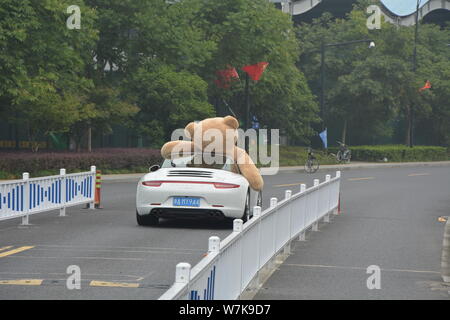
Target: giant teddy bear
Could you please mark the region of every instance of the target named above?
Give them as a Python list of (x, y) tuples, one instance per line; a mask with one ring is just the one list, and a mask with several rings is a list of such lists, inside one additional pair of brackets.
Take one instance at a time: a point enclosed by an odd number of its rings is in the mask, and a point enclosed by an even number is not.
[(185, 127), (185, 136), (192, 140), (180, 140), (168, 142), (162, 147), (161, 152), (163, 158), (170, 159), (172, 154), (181, 151), (201, 152), (206, 149), (211, 142), (211, 136), (206, 133), (211, 132), (215, 139), (221, 139), (221, 141), (216, 141), (215, 146), (220, 146), (213, 151), (220, 152), (232, 158), (238, 167), (240, 172), (247, 180), (251, 188), (257, 191), (261, 191), (264, 183), (261, 174), (246, 151), (236, 146), (238, 135), (239, 122), (232, 116), (209, 118), (196, 123), (192, 122)]

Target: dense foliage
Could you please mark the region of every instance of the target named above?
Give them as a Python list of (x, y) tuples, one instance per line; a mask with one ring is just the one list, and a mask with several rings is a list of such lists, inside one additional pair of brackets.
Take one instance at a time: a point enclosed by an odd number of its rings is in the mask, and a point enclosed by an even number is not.
[(127, 148), (129, 149), (113, 148), (115, 149), (107, 149), (93, 150), (96, 152), (81, 152), (77, 153), (71, 152), (43, 152), (35, 153), (27, 152), (1, 153), (0, 160), (0, 179), (5, 178), (20, 178), (23, 172), (28, 172), (32, 176), (59, 174), (58, 168), (64, 168), (70, 173), (84, 171), (89, 171), (91, 165), (95, 164), (102, 173), (139, 172), (145, 172), (152, 165), (161, 163), (161, 156), (159, 150), (151, 149)]
[(363, 161), (376, 161), (403, 162), (426, 161), (445, 161), (449, 159), (449, 156), (445, 147), (426, 146), (417, 146), (412, 148), (402, 145), (384, 145), (382, 146), (357, 146), (351, 148), (352, 156), (352, 160)]
[[(317, 20), (294, 27), (291, 17), (266, 0), (190, 0), (176, 1), (154, 0), (0, 0), (0, 122), (15, 123), (26, 129), (30, 141), (57, 133), (68, 134), (79, 150), (89, 145), (92, 135), (108, 134), (116, 124), (129, 128), (148, 145), (159, 148), (175, 128), (184, 127), (188, 122), (216, 115), (235, 113), (243, 125), (245, 117), (245, 75), (243, 66), (265, 61), (269, 65), (260, 81), (250, 81), (251, 114), (257, 117), (262, 128), (278, 128), (293, 143), (308, 144), (324, 126), (329, 127), (329, 146), (338, 138), (347, 139), (350, 144), (409, 143), (409, 119), (414, 116), (416, 142), (423, 144), (450, 145), (450, 48), (446, 45), (450, 36), (450, 29), (421, 23), (418, 42), (417, 73), (411, 69), (415, 27), (400, 27), (384, 22), (380, 30), (368, 30), (366, 9), (372, 0), (360, 0), (346, 19), (337, 19), (327, 13)], [(320, 92), (320, 45), (371, 38), (377, 46), (369, 50), (365, 44), (326, 48), (326, 106), (322, 120), (319, 116), (318, 99)], [(216, 86), (216, 71), (235, 67), (240, 77), (226, 88)], [(78, 5), (81, 10), (81, 30), (71, 30), (66, 27), (68, 5)], [(419, 92), (426, 79), (432, 83), (432, 89)], [(38, 148), (38, 143), (32, 145), (35, 152)]]
[[(305, 23), (298, 27), (297, 32), (302, 52), (299, 66), (304, 70), (311, 88), (316, 95), (320, 95), (320, 43), (333, 44), (356, 40), (371, 39), (377, 45), (370, 50), (367, 43), (327, 47), (325, 57), (326, 90), (324, 122), (332, 131), (330, 144), (336, 139), (347, 140), (351, 144), (371, 144), (391, 142), (409, 143), (409, 120), (413, 113), (415, 128), (415, 143), (445, 145), (450, 145), (450, 49), (447, 45), (450, 38), (450, 28), (442, 29), (438, 26), (420, 23), (417, 47), (417, 71), (413, 72), (414, 33), (415, 27), (404, 27), (384, 22), (379, 30), (369, 30), (366, 25), (368, 16), (365, 9), (374, 1), (360, 0), (346, 19), (335, 19), (328, 13), (309, 24)], [(427, 79), (432, 83), (432, 90), (419, 91)]]

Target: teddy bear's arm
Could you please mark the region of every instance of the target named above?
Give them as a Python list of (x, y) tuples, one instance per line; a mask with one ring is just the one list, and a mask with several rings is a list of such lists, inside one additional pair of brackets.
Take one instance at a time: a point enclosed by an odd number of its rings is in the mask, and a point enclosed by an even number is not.
[(255, 165), (250, 157), (245, 150), (241, 149), (242, 148), (235, 147), (235, 160), (238, 165), (242, 175), (248, 180), (250, 186), (253, 190), (260, 191), (263, 189), (264, 183), (263, 179), (258, 169)]
[(177, 141), (173, 141), (165, 143), (161, 149), (161, 154), (164, 159), (170, 159), (172, 153), (175, 154), (190, 152), (194, 152), (194, 145), (192, 141), (178, 140)]

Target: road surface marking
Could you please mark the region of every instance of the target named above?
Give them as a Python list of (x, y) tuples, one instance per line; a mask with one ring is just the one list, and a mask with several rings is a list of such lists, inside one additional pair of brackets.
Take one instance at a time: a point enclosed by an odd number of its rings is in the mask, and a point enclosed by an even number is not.
[(41, 279), (18, 279), (14, 280), (0, 280), (0, 285), (31, 285), (38, 286), (42, 284), (43, 280)]
[(101, 260), (111, 260), (132, 261), (141, 261), (150, 260), (152, 259), (136, 258), (124, 258), (104, 257), (88, 257), (72, 256), (68, 257), (60, 256), (61, 257), (53, 256), (11, 256), (15, 258), (37, 259), (80, 259)]
[(139, 283), (128, 283), (114, 282), (98, 281), (92, 280), (89, 285), (91, 286), (104, 287), (120, 287), (133, 288), (137, 288), (139, 287)]
[(426, 176), (431, 174), (428, 173), (413, 173), (415, 174), (411, 174), (407, 175), (410, 177), (419, 176)]
[(285, 187), (294, 186), (298, 186), (304, 183), (302, 182), (298, 183), (288, 184), (274, 185), (274, 187)]
[(33, 246), (24, 246), (22, 247), (8, 251), (0, 253), (0, 258), (12, 255), (16, 253), (18, 253), (35, 247)]
[(12, 248), (12, 246), (4, 246), (6, 247), (2, 247), (1, 246), (0, 251), (2, 251)]
[(361, 178), (349, 178), (348, 181), (359, 181), (368, 180), (372, 180), (376, 178), (374, 177), (365, 177)]
[[(298, 264), (285, 264), (287, 266), (298, 267), (302, 267), (323, 268), (341, 269), (358, 270), (367, 270), (367, 268), (365, 267), (361, 267), (341, 266), (319, 265)], [(381, 268), (381, 271), (394, 272), (399, 272), (420, 273), (425, 273), (440, 274), (440, 272), (436, 271), (419, 270), (401, 269), (387, 269)]]
[(176, 251), (186, 251), (199, 252), (203, 252), (203, 250), (199, 249), (180, 248), (176, 248), (154, 247), (118, 247), (96, 246), (88, 246), (66, 245), (39, 245), (40, 248), (44, 247), (55, 248), (74, 248), (74, 249), (78, 248), (82, 249), (86, 248), (90, 250), (95, 251), (99, 249), (98, 251), (103, 251), (103, 249), (107, 249), (108, 250), (112, 249), (115, 251), (114, 249), (139, 249), (152, 250), (156, 250), (169, 251), (167, 250)]

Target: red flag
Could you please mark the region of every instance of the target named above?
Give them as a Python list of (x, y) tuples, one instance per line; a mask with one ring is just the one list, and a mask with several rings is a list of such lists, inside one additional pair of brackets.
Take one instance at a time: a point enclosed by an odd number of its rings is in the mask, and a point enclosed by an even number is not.
[(243, 67), (242, 70), (246, 72), (250, 77), (252, 79), (256, 81), (258, 81), (261, 77), (264, 71), (269, 64), (268, 62), (259, 62), (259, 63), (252, 65), (248, 65)]
[(425, 86), (419, 89), (420, 92), (425, 91), (423, 90), (430, 89), (432, 87), (431, 82), (428, 80), (427, 79)]
[(235, 68), (230, 68), (228, 69), (215, 71), (217, 76), (219, 78), (215, 80), (216, 85), (220, 88), (229, 88), (230, 86), (230, 82), (234, 79), (239, 79), (239, 76)]

